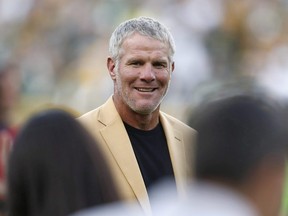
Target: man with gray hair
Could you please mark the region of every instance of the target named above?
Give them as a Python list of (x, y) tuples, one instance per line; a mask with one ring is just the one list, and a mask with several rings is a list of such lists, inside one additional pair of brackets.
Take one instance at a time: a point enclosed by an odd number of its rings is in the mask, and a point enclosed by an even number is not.
[(195, 134), (194, 130), (182, 122), (160, 110), (161, 103), (167, 92), (174, 67), (173, 55), (176, 49), (172, 35), (164, 25), (154, 19), (146, 17), (140, 17), (122, 22), (114, 31), (110, 39), (109, 53), (110, 55), (107, 59), (107, 67), (111, 78), (114, 84), (114, 93), (103, 105), (83, 115), (79, 119), (97, 139), (113, 173), (116, 186), (124, 200), (137, 200), (146, 213), (150, 211), (150, 207), (148, 195), (150, 187), (165, 179), (175, 180), (177, 191), (183, 191), (190, 176), (188, 151), (191, 147), (192, 140)]

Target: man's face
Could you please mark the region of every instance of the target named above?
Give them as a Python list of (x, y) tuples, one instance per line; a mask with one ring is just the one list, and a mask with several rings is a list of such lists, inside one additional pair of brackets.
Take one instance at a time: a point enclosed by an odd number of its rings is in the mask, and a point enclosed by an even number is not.
[(170, 62), (168, 57), (169, 53), (169, 47), (160, 41), (138, 34), (133, 34), (123, 42), (120, 52), (120, 59), (117, 68), (114, 64), (114, 72), (110, 70), (110, 74), (114, 82), (114, 99), (119, 100), (126, 108), (124, 109), (131, 109), (140, 114), (150, 114), (159, 106), (166, 93), (169, 86), (171, 74), (174, 68), (174, 63)]

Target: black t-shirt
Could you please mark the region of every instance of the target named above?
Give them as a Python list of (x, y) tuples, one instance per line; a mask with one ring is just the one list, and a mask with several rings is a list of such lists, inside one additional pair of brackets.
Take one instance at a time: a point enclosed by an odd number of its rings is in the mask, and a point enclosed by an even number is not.
[(174, 179), (174, 175), (170, 157), (166, 139), (162, 125), (159, 123), (154, 129), (147, 131), (137, 129), (125, 123), (124, 123), (129, 137), (143, 177), (147, 191), (150, 186), (165, 178)]

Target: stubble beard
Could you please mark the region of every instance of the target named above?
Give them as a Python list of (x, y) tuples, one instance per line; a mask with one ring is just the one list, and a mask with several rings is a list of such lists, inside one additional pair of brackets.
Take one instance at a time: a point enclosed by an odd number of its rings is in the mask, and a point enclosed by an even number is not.
[(160, 106), (168, 91), (170, 84), (170, 79), (167, 86), (167, 87), (165, 91), (161, 97), (156, 105), (151, 105), (144, 107), (140, 107), (136, 105), (137, 103), (136, 99), (129, 97), (129, 90), (123, 91), (123, 88), (120, 76), (119, 77), (119, 72), (117, 69), (116, 76), (116, 80), (117, 84), (115, 87), (115, 92), (122, 101), (122, 103), (127, 105), (133, 112), (143, 115), (148, 115), (152, 113)]

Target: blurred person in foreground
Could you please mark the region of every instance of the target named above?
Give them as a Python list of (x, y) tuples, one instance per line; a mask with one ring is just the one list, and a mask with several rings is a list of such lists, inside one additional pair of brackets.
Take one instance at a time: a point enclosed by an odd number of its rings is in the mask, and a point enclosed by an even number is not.
[(162, 179), (167, 178), (175, 179), (178, 191), (182, 191), (189, 176), (189, 171), (187, 149), (192, 142), (195, 131), (182, 122), (160, 110), (160, 105), (167, 92), (174, 67), (173, 57), (175, 49), (173, 37), (165, 26), (152, 18), (140, 17), (122, 22), (114, 31), (110, 39), (109, 50), (110, 55), (107, 59), (107, 67), (111, 78), (114, 84), (114, 94), (101, 106), (81, 116), (80, 121), (87, 127), (97, 140), (108, 161), (121, 196), (125, 200), (138, 200), (145, 212), (149, 214), (150, 208), (148, 194), (150, 186)]
[(195, 180), (191, 185), (187, 193), (187, 199), (175, 202), (162, 201), (162, 209), (159, 204), (155, 215), (182, 215), (213, 216), (217, 215), (226, 216), (275, 216), (279, 215), (283, 190), (285, 171), (285, 160), (287, 157), (287, 135), (282, 114), (281, 107), (277, 107), (268, 100), (254, 96), (239, 95), (215, 101), (207, 104), (206, 108), (200, 106), (201, 114), (194, 119), (193, 124), (198, 133), (195, 148)]
[(8, 158), (12, 145), (12, 144), (17, 132), (17, 127), (12, 123), (11, 116), (15, 105), (18, 100), (20, 84), (20, 75), (18, 66), (14, 63), (6, 61), (0, 63), (0, 215), (4, 214), (5, 210), (6, 200), (6, 167)]
[(91, 207), (115, 202), (119, 200), (118, 192), (115, 187), (108, 167), (92, 136), (86, 130), (73, 116), (66, 112), (56, 109), (54, 110), (42, 111), (35, 115), (24, 124), (17, 136), (10, 155), (8, 166), (8, 192), (7, 196), (8, 212), (8, 216), (65, 216), (79, 210)]

